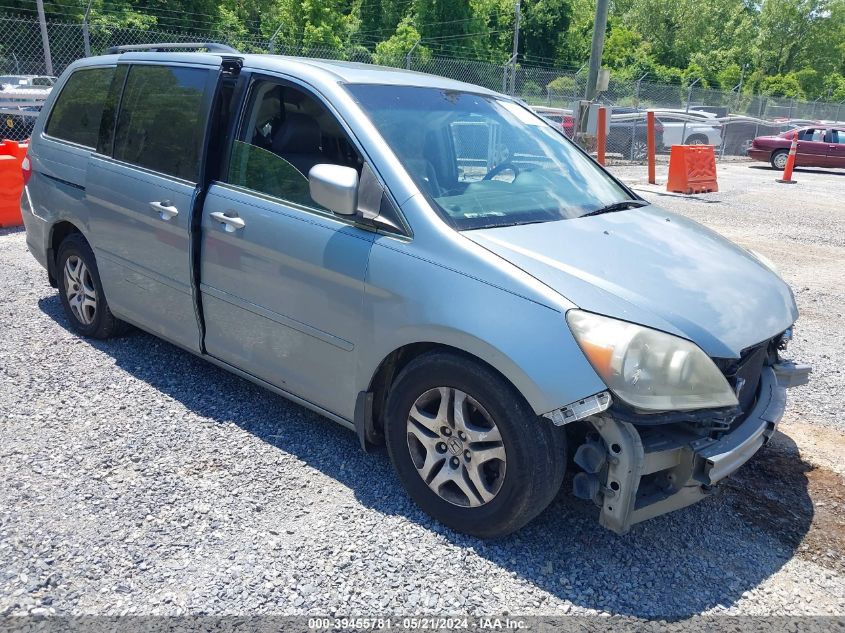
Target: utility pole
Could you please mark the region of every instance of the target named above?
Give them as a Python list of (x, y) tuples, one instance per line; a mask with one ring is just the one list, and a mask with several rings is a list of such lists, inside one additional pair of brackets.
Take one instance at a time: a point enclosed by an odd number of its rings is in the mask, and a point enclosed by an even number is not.
[(743, 88), (744, 77), (748, 64), (743, 64), (738, 85), (735, 87), (737, 96), (736, 101), (735, 109), (738, 111), (740, 108), (742, 101), (742, 86)]
[(591, 101), (596, 97), (596, 86), (601, 65), (607, 20), (609, 0), (597, 0), (591, 51), (589, 63), (589, 69), (586, 89), (585, 90), (585, 99)]
[(407, 70), (411, 70), (412, 57), (413, 53), (420, 44), (422, 40), (417, 40), (413, 45), (406, 55), (405, 60), (405, 65)]
[(44, 9), (43, 0), (36, 0), (38, 14), (45, 62), (46, 73), (51, 76), (53, 75), (53, 68), (49, 42), (49, 38), (48, 34)]
[(516, 0), (515, 7), (515, 24), (513, 44), (513, 53), (512, 58), (513, 66), (511, 71), (510, 84), (510, 94), (513, 95), (515, 91), (516, 63), (518, 56), (519, 34), (521, 15), (521, 0)]
[(744, 75), (748, 66), (747, 62), (746, 64), (744, 64), (741, 70), (741, 74), (738, 86), (738, 93), (740, 96), (742, 92), (742, 88), (744, 80)]
[(82, 28), (84, 45), (85, 57), (91, 57), (90, 39), (89, 26), (88, 21), (93, 0), (89, 0), (84, 16), (83, 21)]
[(268, 42), (267, 47), (269, 54), (275, 54), (275, 46), (276, 40), (284, 24), (285, 23), (280, 23), (277, 28), (272, 35)]

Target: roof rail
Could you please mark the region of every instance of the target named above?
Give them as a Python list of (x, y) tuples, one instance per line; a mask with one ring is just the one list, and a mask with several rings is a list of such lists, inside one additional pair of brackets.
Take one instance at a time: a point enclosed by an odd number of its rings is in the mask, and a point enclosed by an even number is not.
[(106, 54), (116, 54), (137, 51), (149, 51), (153, 52), (171, 49), (205, 49), (209, 52), (230, 53), (240, 53), (236, 49), (224, 44), (212, 42), (179, 42), (177, 43), (156, 43), (132, 45), (126, 45), (114, 46), (107, 49)]

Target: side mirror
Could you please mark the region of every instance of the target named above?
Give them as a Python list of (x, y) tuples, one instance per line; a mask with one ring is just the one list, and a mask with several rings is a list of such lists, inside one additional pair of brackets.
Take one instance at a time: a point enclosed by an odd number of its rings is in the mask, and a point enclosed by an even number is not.
[(317, 164), (310, 169), (308, 178), (311, 198), (318, 204), (339, 215), (350, 216), (356, 214), (358, 199), (358, 173), (354, 168), (331, 164)]

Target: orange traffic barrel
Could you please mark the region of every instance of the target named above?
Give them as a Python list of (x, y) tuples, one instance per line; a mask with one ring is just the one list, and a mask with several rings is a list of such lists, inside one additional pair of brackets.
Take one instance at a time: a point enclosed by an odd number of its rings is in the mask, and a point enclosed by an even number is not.
[(673, 145), (670, 152), (669, 173), (667, 185), (667, 191), (687, 194), (709, 192), (718, 192), (716, 169), (715, 153), (713, 145)]
[(21, 214), (20, 200), (24, 185), (21, 163), (26, 154), (28, 144), (5, 140), (0, 145), (0, 227), (20, 226), (23, 222)]
[(19, 163), (22, 161), (26, 154), (28, 149), (28, 142), (18, 142), (10, 140), (3, 140), (0, 144), (0, 155), (9, 155), (17, 157)]

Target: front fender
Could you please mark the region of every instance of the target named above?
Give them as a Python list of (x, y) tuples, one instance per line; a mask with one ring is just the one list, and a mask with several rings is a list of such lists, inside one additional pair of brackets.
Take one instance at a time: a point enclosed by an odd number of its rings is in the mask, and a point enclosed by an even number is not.
[(439, 264), (376, 242), (371, 253), (366, 285), (362, 321), (364, 325), (358, 354), (357, 391), (366, 391), (381, 362), (393, 351), (408, 344), (424, 342), (448, 345), (478, 357), (499, 371), (521, 392), (535, 412), (539, 415), (606, 389), (576, 343), (561, 312), (529, 298)]

